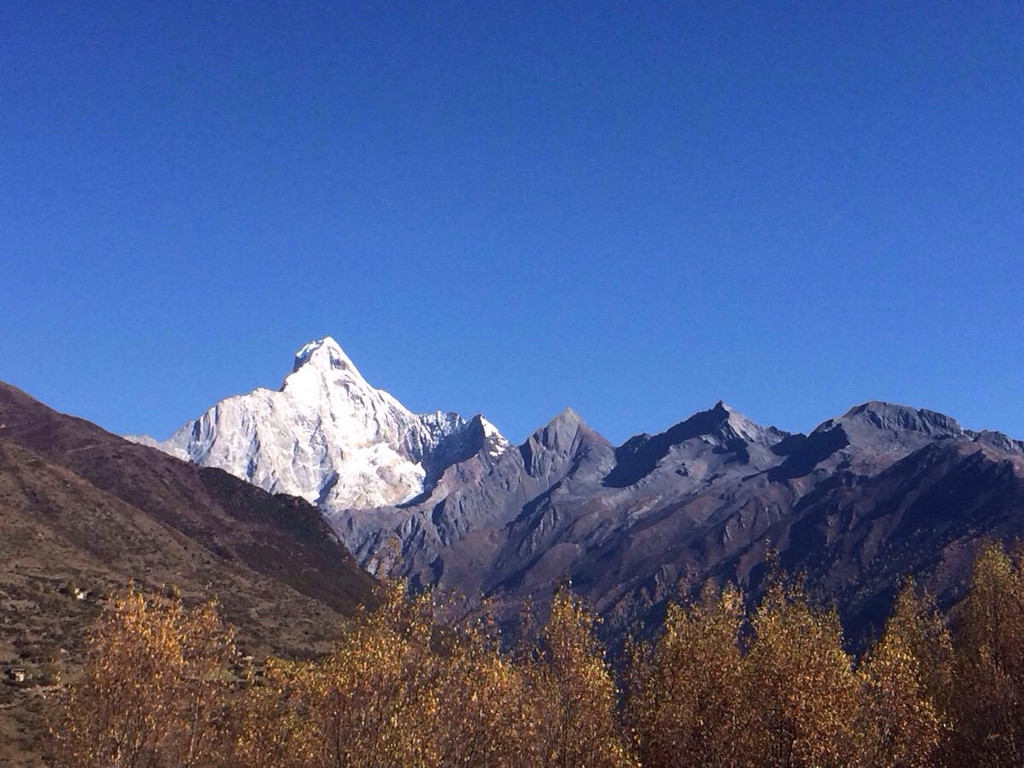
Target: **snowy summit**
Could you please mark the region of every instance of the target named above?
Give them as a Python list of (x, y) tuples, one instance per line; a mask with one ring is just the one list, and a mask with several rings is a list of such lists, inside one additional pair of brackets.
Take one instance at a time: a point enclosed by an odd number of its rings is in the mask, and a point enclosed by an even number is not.
[(396, 504), (424, 493), (453, 459), (480, 445), (491, 457), (502, 453), (509, 444), (492, 425), (479, 417), (468, 421), (455, 413), (414, 414), (388, 393), (369, 384), (335, 340), (327, 337), (303, 345), (295, 355), (293, 369), (278, 391), (259, 389), (223, 400), (156, 446), (171, 454), (203, 466), (215, 466), (270, 491), (300, 496), (328, 510), (375, 507)]

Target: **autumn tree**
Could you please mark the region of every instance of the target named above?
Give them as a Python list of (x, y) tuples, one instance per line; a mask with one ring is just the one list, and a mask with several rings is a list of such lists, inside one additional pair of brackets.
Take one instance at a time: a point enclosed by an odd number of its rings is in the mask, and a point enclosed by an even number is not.
[(956, 658), (956, 673), (952, 708), (956, 726), (948, 761), (952, 763), (964, 761), (992, 766), (1019, 766), (1024, 764), (1024, 643), (1024, 574), (1019, 546), (1011, 556), (1000, 544), (992, 543), (983, 548), (976, 561), (970, 591), (954, 611), (954, 643)]
[(431, 592), (409, 597), (403, 583), (388, 585), (379, 608), (359, 614), (329, 655), (319, 662), (302, 665), (274, 664), (246, 695), (241, 753), (265, 760), (261, 765), (371, 768), (375, 766), (532, 766), (541, 764), (537, 738), (539, 718), (534, 687), (519, 665), (500, 650), (493, 624), (479, 618), (448, 626), (435, 620), (440, 608)]
[(69, 688), (52, 726), (55, 764), (77, 768), (149, 768), (217, 765), (228, 750), (223, 681), (234, 650), (230, 632), (223, 627), (212, 603), (187, 611), (178, 600), (146, 596), (133, 587), (113, 599), (89, 637), (86, 663), (80, 681)]
[(597, 619), (567, 588), (562, 588), (554, 596), (548, 621), (543, 630), (543, 655), (530, 671), (537, 694), (537, 703), (541, 715), (539, 736), (545, 751), (542, 764), (562, 768), (634, 765), (618, 725), (616, 713), (617, 689), (604, 655), (604, 649), (595, 635)]
[(670, 604), (661, 634), (653, 650), (638, 646), (631, 655), (627, 712), (639, 758), (645, 766), (737, 765), (743, 760), (745, 731), (742, 721), (742, 658), (738, 638), (744, 618), (742, 595), (734, 586), (718, 592), (709, 584), (696, 604)]
[(408, 599), (404, 584), (397, 583), (390, 586), (380, 607), (361, 616), (325, 660), (299, 682), (307, 686), (304, 692), (309, 715), (312, 719), (319, 756), (317, 764), (325, 766), (429, 765), (437, 763), (430, 732), (437, 717), (438, 702), (434, 694), (431, 644), (433, 621), (429, 594)]
[(309, 662), (293, 662), (268, 658), (259, 674), (250, 669), (243, 694), (234, 701), (236, 725), (236, 738), (233, 748), (235, 765), (247, 768), (302, 768), (315, 765), (322, 751), (317, 746), (318, 733), (309, 714), (308, 692), (315, 689), (310, 679), (317, 674), (317, 665)]
[(937, 610), (930, 596), (917, 594), (916, 585), (910, 580), (898, 594), (893, 613), (878, 644), (871, 651), (859, 670), (863, 681), (861, 712), (858, 727), (863, 765), (915, 768), (934, 764), (943, 738), (948, 734), (950, 724), (945, 711), (949, 704), (948, 694), (952, 678), (952, 647), (945, 619)]
[(442, 704), (438, 726), (439, 765), (466, 766), (541, 766), (543, 758), (538, 739), (542, 724), (543, 708), (538, 706), (538, 692), (522, 666), (516, 663), (510, 655), (501, 652), (496, 627), (486, 620), (445, 630), (443, 644), (438, 652), (437, 697)]
[(850, 658), (843, 649), (840, 623), (836, 612), (814, 606), (800, 587), (779, 582), (770, 586), (752, 617), (753, 641), (744, 662), (742, 693), (748, 719), (744, 727), (750, 730), (749, 756), (760, 766), (854, 766), (860, 758), (854, 727), (858, 706), (859, 684), (853, 672)]

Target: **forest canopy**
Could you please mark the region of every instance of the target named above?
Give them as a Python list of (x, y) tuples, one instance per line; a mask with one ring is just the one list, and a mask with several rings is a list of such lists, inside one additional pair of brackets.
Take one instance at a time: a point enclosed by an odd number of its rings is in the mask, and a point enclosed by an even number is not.
[(132, 587), (112, 599), (92, 631), (82, 677), (64, 689), (51, 717), (51, 757), (57, 766), (121, 768), (348, 766), (931, 766), (1024, 765), (1024, 551), (990, 544), (979, 554), (967, 596), (946, 611), (908, 580), (877, 642), (856, 658), (846, 650), (836, 610), (813, 603), (796, 580), (777, 575), (754, 608), (736, 586), (706, 587), (698, 599), (669, 606), (661, 632), (653, 642), (630, 642), (614, 668), (597, 636), (597, 617), (566, 588), (555, 594), (547, 622), (508, 648), (488, 616), (453, 622), (433, 593), (409, 595), (404, 583), (389, 584), (379, 607), (359, 613), (330, 654), (315, 662), (241, 657), (214, 604), (186, 608), (178, 598), (143, 594)]

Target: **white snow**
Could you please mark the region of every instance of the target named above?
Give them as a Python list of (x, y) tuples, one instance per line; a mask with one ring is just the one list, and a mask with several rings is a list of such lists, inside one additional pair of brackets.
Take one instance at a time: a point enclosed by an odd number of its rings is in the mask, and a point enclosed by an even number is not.
[[(204, 466), (216, 466), (269, 491), (297, 495), (326, 509), (362, 508), (392, 505), (414, 497), (424, 490), (425, 466), (442, 441), (465, 431), (469, 423), (457, 414), (441, 412), (420, 415), (412, 413), (387, 392), (371, 387), (334, 339), (327, 337), (304, 345), (296, 352), (293, 372), (286, 377), (279, 391), (260, 389), (223, 400), (157, 446), (172, 454)], [(493, 425), (483, 419), (486, 449), (493, 458), (510, 445)]]
[(488, 453), (492, 458), (496, 458), (506, 451), (510, 446), (509, 442), (498, 430), (493, 424), (481, 416), (480, 421), (483, 428), (485, 442), (488, 447)]

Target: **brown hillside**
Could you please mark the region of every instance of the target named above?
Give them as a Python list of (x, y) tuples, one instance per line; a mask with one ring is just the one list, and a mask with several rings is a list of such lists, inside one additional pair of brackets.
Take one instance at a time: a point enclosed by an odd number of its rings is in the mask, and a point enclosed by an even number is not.
[(80, 658), (85, 626), (99, 613), (103, 596), (133, 580), (146, 589), (179, 590), (187, 602), (217, 597), (226, 620), (238, 628), (239, 643), (247, 652), (307, 656), (327, 650), (341, 622), (372, 595), (373, 583), (324, 525), (317, 509), (296, 498), (270, 495), (220, 471), (193, 467), (155, 450), (125, 441), (87, 422), (52, 411), (15, 388), (0, 385), (0, 583), (0, 765), (33, 765), (38, 753), (43, 698), (58, 674), (73, 677)]

